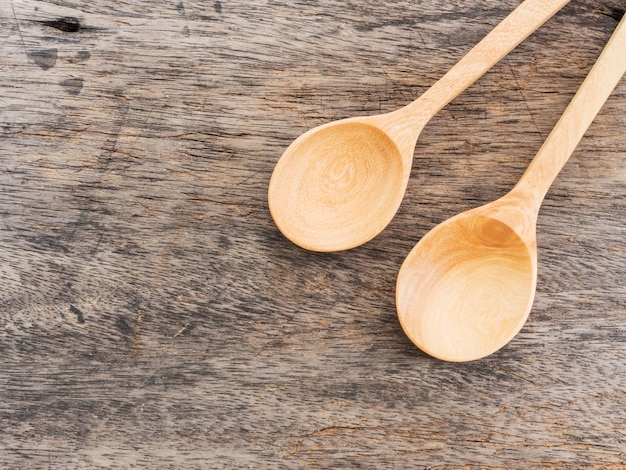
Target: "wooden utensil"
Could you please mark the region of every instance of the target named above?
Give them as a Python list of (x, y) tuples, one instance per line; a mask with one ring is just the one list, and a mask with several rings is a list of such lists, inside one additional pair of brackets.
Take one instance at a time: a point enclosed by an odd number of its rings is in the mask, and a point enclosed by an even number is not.
[(565, 5), (570, 0), (526, 0), (506, 18), (435, 84), (416, 101), (394, 112), (376, 116), (351, 118), (323, 125), (306, 132), (288, 147), (276, 165), (269, 186), (268, 199), (270, 211), (277, 226), (286, 237), (303, 248), (315, 251), (338, 251), (353, 248), (370, 240), (383, 230), (394, 216), (402, 200), (410, 174), (415, 144), (421, 131), (432, 117)]
[(507, 344), (519, 331), (528, 317), (535, 293), (537, 273), (536, 223), (540, 206), (550, 186), (626, 70), (626, 16), (620, 23), (601, 55), (566, 110), (516, 186), (506, 195), (493, 202), (457, 215), (438, 225), (423, 237), (406, 258), (399, 272), (396, 291), (397, 311), (403, 330), (420, 349), (433, 356), (448, 361), (470, 361), (489, 355)]

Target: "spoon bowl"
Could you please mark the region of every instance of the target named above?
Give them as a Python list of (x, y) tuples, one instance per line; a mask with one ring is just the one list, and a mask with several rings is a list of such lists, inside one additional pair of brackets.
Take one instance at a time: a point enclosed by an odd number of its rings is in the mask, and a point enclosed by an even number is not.
[(354, 119), (313, 129), (299, 138), (290, 145), (276, 166), (270, 182), (268, 197), (270, 210), (275, 223), (286, 237), (306, 249), (318, 251), (335, 251), (339, 248), (347, 249), (361, 244), (377, 235), (391, 220), (402, 200), (407, 180), (402, 156), (396, 144), (381, 128), (366, 122)]
[(529, 315), (535, 294), (537, 265), (536, 244), (526, 242), (514, 229), (483, 206), (482, 210), (470, 210), (447, 220), (430, 231), (412, 250), (403, 264), (399, 274), (396, 300), (400, 323), (406, 334), (424, 351), (437, 358), (453, 362), (479, 359), (503, 347), (519, 332)]

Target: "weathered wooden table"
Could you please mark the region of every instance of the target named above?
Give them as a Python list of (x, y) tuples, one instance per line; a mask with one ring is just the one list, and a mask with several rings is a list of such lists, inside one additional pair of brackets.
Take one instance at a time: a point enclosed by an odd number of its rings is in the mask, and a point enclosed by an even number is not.
[(285, 147), (308, 128), (338, 118), (389, 111), (406, 104), (425, 90), (517, 5), (520, 0), (422, 1), (168, 1), (2, 0), (0, 8), (0, 468), (626, 468), (626, 80), (622, 80), (548, 194), (539, 218), (539, 285), (530, 321), (508, 346), (484, 360), (462, 364), (443, 363), (422, 353), (406, 339), (397, 321), (394, 302), (395, 274), (410, 249), (428, 229), (451, 215), (503, 195), (521, 175), (600, 53), (626, 7), (622, 0), (575, 0), (433, 119), (421, 135), (405, 201), (391, 225), (375, 240), (348, 252), (322, 254), (305, 251), (286, 241), (273, 224), (265, 196), (272, 169)]

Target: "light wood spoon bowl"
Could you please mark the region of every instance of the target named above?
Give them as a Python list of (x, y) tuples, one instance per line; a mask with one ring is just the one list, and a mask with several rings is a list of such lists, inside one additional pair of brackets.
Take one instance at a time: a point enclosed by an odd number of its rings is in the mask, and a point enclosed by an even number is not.
[(571, 155), (589, 126), (626, 71), (626, 16), (620, 23), (601, 55), (566, 110), (516, 186), (506, 195), (493, 202), (457, 215), (440, 224), (427, 233), (411, 251), (399, 271), (396, 289), (397, 311), (401, 325), (411, 341), (426, 353), (446, 361), (471, 361), (487, 356), (507, 344), (520, 331), (528, 316), (534, 299), (537, 276), (537, 256), (536, 225), (539, 208), (550, 186)]
[(570, 0), (526, 0), (508, 16), (447, 73), (416, 101), (394, 112), (376, 116), (352, 118), (322, 125), (303, 134), (288, 147), (276, 165), (269, 184), (268, 201), (271, 214), (277, 226), (286, 237), (303, 248), (315, 251), (337, 251), (349, 249), (365, 243), (381, 232), (393, 218), (402, 200), (410, 174), (415, 145), (420, 132), (433, 116), (565, 5)]

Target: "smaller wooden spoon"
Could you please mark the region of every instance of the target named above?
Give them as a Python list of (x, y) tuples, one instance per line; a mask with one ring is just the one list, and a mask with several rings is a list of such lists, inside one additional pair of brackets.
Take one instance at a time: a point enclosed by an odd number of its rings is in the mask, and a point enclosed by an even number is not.
[(303, 248), (315, 251), (338, 251), (353, 248), (370, 240), (383, 230), (392, 219), (400, 205), (409, 179), (415, 145), (420, 132), (434, 115), (481, 76), (503, 57), (564, 6), (570, 0), (525, 0), (437, 82), (414, 102), (396, 111), (382, 115), (352, 118), (322, 125), (303, 134), (286, 149), (275, 168), (269, 184), (268, 201), (270, 212), (277, 226), (286, 237)]
[(493, 202), (457, 215), (440, 224), (427, 233), (411, 251), (399, 271), (396, 290), (397, 311), (401, 325), (408, 337), (423, 351), (437, 358), (449, 361), (468, 361), (485, 357), (507, 344), (520, 331), (528, 316), (534, 299), (537, 276), (537, 257), (536, 224), (540, 206), (552, 183), (571, 155), (589, 126), (626, 71), (626, 16), (620, 23), (599, 58), (561, 118), (518, 183), (508, 194)]

